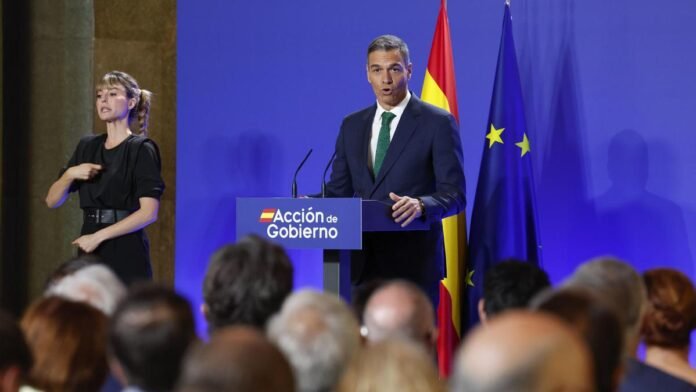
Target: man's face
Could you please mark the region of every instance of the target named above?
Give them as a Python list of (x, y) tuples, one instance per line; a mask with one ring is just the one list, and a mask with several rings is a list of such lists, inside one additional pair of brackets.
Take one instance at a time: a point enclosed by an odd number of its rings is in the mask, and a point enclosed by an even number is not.
[(412, 67), (411, 63), (406, 64), (398, 49), (387, 51), (379, 50), (371, 52), (368, 56), (367, 72), (368, 80), (371, 85), (379, 103), (385, 110), (390, 110), (401, 102), (406, 96), (408, 88), (408, 81), (411, 77)]

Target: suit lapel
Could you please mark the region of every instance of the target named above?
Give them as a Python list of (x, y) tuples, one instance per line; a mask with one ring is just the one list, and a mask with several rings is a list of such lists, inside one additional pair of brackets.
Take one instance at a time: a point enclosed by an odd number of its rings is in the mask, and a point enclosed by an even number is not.
[(370, 145), (372, 130), (372, 125), (376, 111), (376, 103), (371, 110), (368, 110), (363, 118), (362, 133), (363, 131), (362, 140), (362, 148), (361, 161), (363, 164), (363, 171), (362, 175), (369, 179), (370, 184), (373, 185), (374, 183), (374, 178), (371, 170), (369, 166), (369, 161)]
[(377, 175), (372, 189), (370, 195), (374, 194), (375, 191), (401, 155), (417, 128), (418, 122), (418, 118), (420, 114), (418, 98), (413, 93), (403, 113), (393, 137), (390, 143), (380, 171)]

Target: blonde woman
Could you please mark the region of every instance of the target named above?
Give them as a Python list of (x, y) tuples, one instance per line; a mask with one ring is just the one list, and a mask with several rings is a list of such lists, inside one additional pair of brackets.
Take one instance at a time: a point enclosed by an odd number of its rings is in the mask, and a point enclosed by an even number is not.
[[(78, 191), (84, 218), (81, 235), (72, 242), (78, 249), (79, 253), (94, 253), (128, 285), (134, 281), (151, 279), (151, 270), (149, 254), (149, 242), (143, 229), (157, 219), (160, 198), (164, 189), (164, 183), (161, 177), (161, 160), (157, 145), (146, 136), (151, 96), (150, 92), (140, 88), (136, 80), (125, 72), (111, 71), (102, 78), (96, 89), (96, 107), (99, 118), (106, 123), (107, 133), (83, 137), (58, 180), (52, 184), (46, 197), (47, 206), (53, 209), (62, 205), (71, 192)], [(130, 125), (137, 121), (138, 128), (133, 132)]]
[(369, 345), (355, 355), (342, 377), (336, 389), (337, 392), (446, 392), (446, 387), (440, 379), (433, 359), (421, 346), (401, 340), (387, 340)]

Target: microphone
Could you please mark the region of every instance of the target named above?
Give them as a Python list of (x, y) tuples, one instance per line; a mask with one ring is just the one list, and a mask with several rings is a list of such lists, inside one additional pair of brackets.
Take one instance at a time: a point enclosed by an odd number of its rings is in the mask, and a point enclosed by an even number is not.
[(292, 189), (292, 198), (297, 198), (297, 181), (296, 181), (298, 173), (311, 154), (313, 150), (310, 148), (306, 155), (299, 165), (295, 173), (293, 178)]
[(325, 178), (328, 171), (330, 167), (336, 156), (335, 150), (329, 161), (323, 173), (322, 179), (321, 192), (321, 197), (325, 199), (326, 189), (326, 183)]

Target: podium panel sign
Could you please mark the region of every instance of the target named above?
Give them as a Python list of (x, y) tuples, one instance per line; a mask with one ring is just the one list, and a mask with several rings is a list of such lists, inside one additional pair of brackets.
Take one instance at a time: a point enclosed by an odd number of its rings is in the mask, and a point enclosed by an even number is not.
[(237, 218), (236, 223), (236, 232), (238, 237), (253, 233), (289, 248), (342, 249), (362, 249), (362, 220), (361, 199), (355, 198), (326, 198), (322, 199), (306, 198), (299, 199), (289, 198), (237, 198), (236, 205)]

